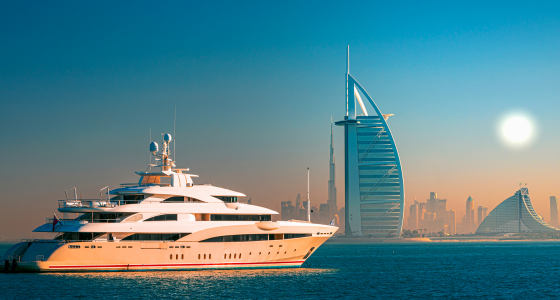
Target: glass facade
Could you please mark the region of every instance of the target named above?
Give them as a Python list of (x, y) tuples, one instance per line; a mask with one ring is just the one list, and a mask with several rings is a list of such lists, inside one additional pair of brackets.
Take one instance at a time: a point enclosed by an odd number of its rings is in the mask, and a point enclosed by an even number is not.
[(537, 214), (532, 205), (530, 200), (529, 193), (527, 188), (521, 188), (512, 196), (508, 198), (498, 205), (484, 220), (477, 229), (476, 234), (501, 233), (537, 232), (547, 232), (556, 231), (557, 229), (547, 224), (541, 216)]
[(358, 123), (356, 128), (357, 136), (358, 165), (359, 179), (361, 229), (363, 235), (384, 236), (398, 231), (400, 226), (401, 194), (401, 174), (397, 162), (398, 156), (389, 136), (390, 132), (388, 132), (379, 116), (357, 116)]

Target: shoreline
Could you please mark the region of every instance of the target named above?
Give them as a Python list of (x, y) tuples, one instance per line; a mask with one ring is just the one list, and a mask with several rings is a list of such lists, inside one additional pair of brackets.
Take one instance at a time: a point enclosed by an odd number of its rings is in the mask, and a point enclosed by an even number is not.
[(481, 237), (437, 237), (415, 238), (360, 238), (338, 237), (333, 237), (324, 243), (337, 244), (362, 243), (451, 243), (474, 242), (480, 243), (481, 242), (560, 242), (560, 239), (522, 239), (499, 237), (487, 237), (489, 238)]

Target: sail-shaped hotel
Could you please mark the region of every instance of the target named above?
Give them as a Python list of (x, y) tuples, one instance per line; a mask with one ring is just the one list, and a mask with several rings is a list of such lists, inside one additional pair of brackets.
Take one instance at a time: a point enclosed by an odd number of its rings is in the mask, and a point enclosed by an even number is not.
[[(352, 236), (387, 237), (400, 235), (403, 221), (404, 196), (404, 185), (401, 164), (396, 145), (386, 120), (393, 114), (383, 114), (366, 91), (349, 72), (349, 56), (348, 54), (346, 78), (346, 114), (343, 121), (337, 121), (335, 125), (344, 126), (345, 138), (345, 235)], [(366, 109), (362, 96), (366, 98), (373, 108), (374, 114), (370, 115)], [(361, 115), (357, 114), (357, 102), (361, 111)]]

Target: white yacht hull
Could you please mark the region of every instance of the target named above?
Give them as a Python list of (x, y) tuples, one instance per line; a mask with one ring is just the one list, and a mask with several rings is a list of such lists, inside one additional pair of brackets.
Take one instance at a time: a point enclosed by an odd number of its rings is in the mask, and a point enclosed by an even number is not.
[[(16, 266), (15, 272), (71, 272), (114, 271), (177, 270), (224, 269), (259, 268), (291, 268), (301, 266), (305, 261), (328, 237), (310, 237), (285, 240), (278, 240), (243, 242), (139, 242), (81, 242), (60, 244), (52, 243), (32, 243)], [(40, 258), (34, 260), (30, 255)]]

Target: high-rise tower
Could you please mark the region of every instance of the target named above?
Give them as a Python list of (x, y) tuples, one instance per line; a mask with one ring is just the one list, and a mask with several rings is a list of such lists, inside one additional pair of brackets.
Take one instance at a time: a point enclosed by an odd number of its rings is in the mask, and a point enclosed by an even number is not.
[(560, 227), (559, 225), (558, 218), (557, 199), (555, 196), (550, 196), (550, 225), (551, 225), (557, 228)]
[[(347, 61), (346, 86), (346, 113), (344, 120), (334, 123), (340, 126), (344, 126), (345, 134), (345, 234), (349, 236), (367, 236), (382, 237), (396, 235), (400, 235), (402, 229), (404, 208), (404, 184), (401, 164), (396, 145), (386, 120), (393, 114), (382, 114), (377, 106), (366, 91), (349, 72), (349, 57)], [(373, 108), (375, 115), (369, 115), (361, 96), (366, 98)], [(362, 113), (358, 115), (356, 109), (358, 103)]]
[(333, 125), (331, 119), (331, 139), (330, 150), (329, 169), (330, 175), (328, 183), (328, 197), (327, 202), (329, 209), (329, 220), (332, 220), (338, 211), (337, 204), (337, 195), (335, 179), (335, 161), (333, 143)]
[(475, 230), (473, 228), (475, 224), (474, 223), (474, 201), (470, 195), (469, 194), (469, 198), (467, 200), (466, 205), (465, 224), (463, 224), (465, 229), (466, 233), (471, 233)]

